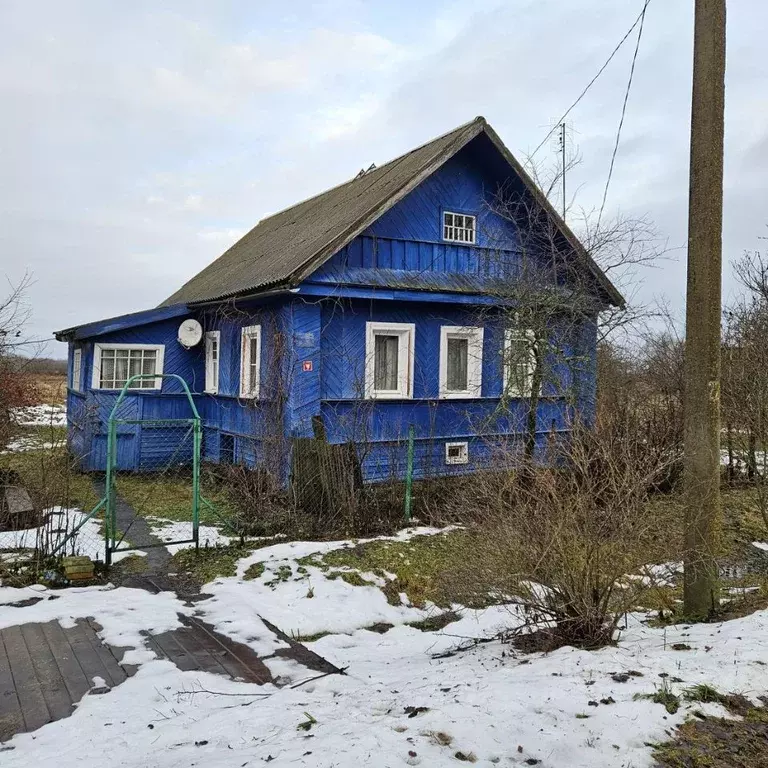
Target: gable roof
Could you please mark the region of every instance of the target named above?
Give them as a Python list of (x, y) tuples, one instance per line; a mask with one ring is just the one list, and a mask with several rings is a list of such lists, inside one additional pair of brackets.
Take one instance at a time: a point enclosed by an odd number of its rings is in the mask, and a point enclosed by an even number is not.
[(597, 265), (543, 194), (483, 117), (477, 118), (377, 168), (264, 219), (225, 252), (164, 301), (160, 306), (219, 300), (278, 287), (294, 287), (362, 232), (477, 136), (485, 133), (542, 207), (553, 217), (559, 229), (614, 305), (624, 305), (624, 298)]

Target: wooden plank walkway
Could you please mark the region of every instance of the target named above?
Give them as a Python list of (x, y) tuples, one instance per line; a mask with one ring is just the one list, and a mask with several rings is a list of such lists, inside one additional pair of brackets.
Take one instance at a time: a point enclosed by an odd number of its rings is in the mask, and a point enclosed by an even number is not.
[(184, 626), (167, 632), (147, 636), (149, 646), (159, 657), (171, 660), (180, 670), (211, 672), (245, 682), (260, 685), (273, 682), (272, 677), (266, 665), (252, 649), (217, 632), (209, 625), (199, 619), (179, 614), (179, 620)]
[(34, 730), (50, 722), (69, 716), (87, 691), (104, 692), (124, 681), (134, 670), (119, 664), (124, 649), (111, 649), (100, 641), (93, 624), (84, 619), (79, 619), (74, 627), (65, 629), (56, 621), (18, 625), (0, 630), (0, 742), (7, 740), (15, 733)]
[[(94, 622), (80, 618), (74, 627), (64, 630), (57, 621), (23, 624), (0, 630), (0, 743), (9, 739), (16, 733), (32, 731), (50, 722), (70, 716), (78, 702), (88, 693), (106, 693), (134, 673), (134, 668), (119, 665), (125, 649), (114, 649), (102, 643), (97, 634), (100, 627)], [(168, 659), (183, 671), (203, 671), (227, 676), (234, 680), (257, 684), (274, 682), (268, 667), (251, 648), (220, 634), (200, 619), (178, 614), (183, 627), (157, 634), (146, 633), (147, 645), (161, 658)]]

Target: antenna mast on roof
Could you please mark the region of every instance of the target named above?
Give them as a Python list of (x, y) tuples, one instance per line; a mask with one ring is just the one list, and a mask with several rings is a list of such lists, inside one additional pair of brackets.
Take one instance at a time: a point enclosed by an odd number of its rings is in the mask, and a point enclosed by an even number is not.
[(376, 169), (376, 165), (377, 164), (373, 163), (366, 169), (366, 168), (361, 169), (358, 173), (355, 178), (360, 178), (367, 174), (368, 173)]

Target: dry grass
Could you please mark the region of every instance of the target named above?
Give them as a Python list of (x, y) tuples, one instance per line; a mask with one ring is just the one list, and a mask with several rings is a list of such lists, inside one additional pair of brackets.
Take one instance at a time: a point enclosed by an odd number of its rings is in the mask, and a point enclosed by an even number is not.
[(549, 624), (552, 647), (564, 644), (595, 648), (612, 640), (622, 615), (636, 606), (645, 588), (640, 580), (626, 580), (626, 574), (636, 574), (647, 564), (675, 559), (681, 544), (674, 534), (677, 522), (665, 509), (649, 515), (648, 499), (671, 458), (629, 432), (625, 425), (608, 424), (593, 431), (580, 430), (551, 457), (550, 466), (528, 466), (516, 471), (491, 473), (477, 477), (469, 497), (455, 499), (457, 511), (471, 508), (483, 510), (477, 517), (478, 535), (474, 537), (470, 548), (444, 575), (447, 591), (463, 604), (476, 603), (491, 594), (522, 597), (533, 625)]
[(66, 402), (67, 384), (67, 379), (65, 375), (57, 374), (37, 374), (33, 376), (36, 389), (39, 394), (40, 403), (56, 405), (64, 404)]

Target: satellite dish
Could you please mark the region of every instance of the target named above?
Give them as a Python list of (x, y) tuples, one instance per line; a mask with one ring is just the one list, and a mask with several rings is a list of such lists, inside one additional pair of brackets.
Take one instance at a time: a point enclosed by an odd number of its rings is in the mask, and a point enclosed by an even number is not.
[(178, 340), (181, 345), (187, 349), (194, 347), (200, 342), (203, 336), (203, 330), (201, 325), (197, 320), (189, 318), (183, 321), (179, 327), (178, 332)]

